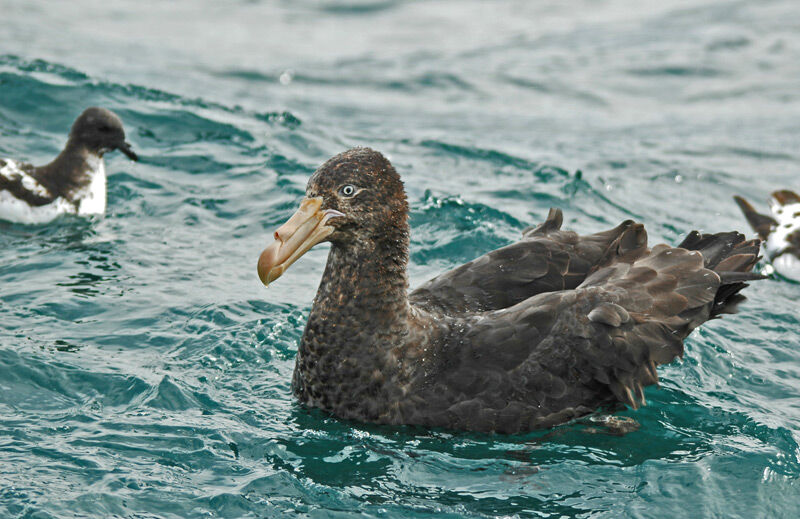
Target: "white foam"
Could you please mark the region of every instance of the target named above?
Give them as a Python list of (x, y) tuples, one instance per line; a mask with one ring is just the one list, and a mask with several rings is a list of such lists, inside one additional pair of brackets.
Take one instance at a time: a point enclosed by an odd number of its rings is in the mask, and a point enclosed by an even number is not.
[(800, 258), (790, 252), (782, 254), (786, 249), (792, 245), (788, 240), (789, 236), (796, 232), (800, 232), (800, 215), (800, 203), (794, 203), (782, 206), (775, 198), (770, 198), (770, 208), (777, 225), (773, 228), (764, 245), (766, 253), (776, 271), (785, 277), (800, 281)]
[(775, 270), (783, 276), (800, 282), (800, 259), (792, 253), (787, 253), (779, 256), (773, 260), (772, 264)]

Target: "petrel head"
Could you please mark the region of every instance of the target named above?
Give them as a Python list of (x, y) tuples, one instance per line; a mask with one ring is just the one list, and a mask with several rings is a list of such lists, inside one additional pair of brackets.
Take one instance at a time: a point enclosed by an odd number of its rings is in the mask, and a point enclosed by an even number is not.
[(115, 114), (109, 110), (97, 107), (89, 107), (75, 121), (70, 132), (70, 139), (73, 143), (85, 146), (91, 152), (101, 156), (108, 151), (118, 149), (132, 160), (137, 161), (138, 157), (133, 151), (130, 144), (125, 139), (125, 133), (121, 119)]
[(397, 240), (399, 236), (407, 236), (408, 205), (403, 184), (391, 163), (380, 153), (368, 148), (354, 148), (332, 158), (319, 167), (309, 180), (304, 198), (297, 212), (274, 233), (275, 241), (261, 253), (258, 264), (259, 277), (265, 285), (277, 279), (293, 262), (318, 243), (328, 241), (335, 246), (347, 248), (364, 246), (383, 240)]

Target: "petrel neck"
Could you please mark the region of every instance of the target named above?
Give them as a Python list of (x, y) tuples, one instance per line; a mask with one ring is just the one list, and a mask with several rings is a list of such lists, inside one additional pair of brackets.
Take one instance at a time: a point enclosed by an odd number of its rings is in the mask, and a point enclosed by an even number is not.
[[(294, 391), (300, 401), (348, 416), (353, 412), (380, 421), (377, 402), (396, 397), (391, 391), (391, 382), (403, 376), (395, 354), (409, 335), (407, 284), (408, 230), (397, 230), (368, 243), (332, 246), (325, 271), (299, 347), (293, 381)], [(367, 393), (352, 394), (352, 399), (344, 401), (335, 397), (342, 388), (353, 385), (356, 380), (370, 380), (369, 384), (354, 385)]]
[(399, 320), (404, 320), (408, 314), (407, 277), (408, 249), (408, 233), (397, 229), (396, 232), (383, 235), (377, 239), (345, 245), (334, 244), (331, 249), (325, 271), (315, 301), (315, 306), (322, 304), (334, 304), (340, 308), (344, 306), (353, 308), (367, 321), (363, 325), (388, 326)]
[(70, 139), (60, 154), (50, 163), (37, 169), (37, 180), (51, 191), (61, 196), (68, 196), (87, 186), (91, 182), (93, 173), (99, 170), (103, 155), (91, 150), (86, 146)]

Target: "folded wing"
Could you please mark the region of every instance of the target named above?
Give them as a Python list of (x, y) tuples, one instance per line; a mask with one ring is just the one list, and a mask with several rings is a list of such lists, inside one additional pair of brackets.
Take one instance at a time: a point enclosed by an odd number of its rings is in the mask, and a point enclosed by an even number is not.
[(563, 218), (561, 210), (551, 209), (546, 221), (539, 226), (526, 229), (521, 241), (493, 251), (425, 283), (410, 294), (410, 303), (423, 309), (451, 315), (457, 315), (508, 308), (537, 294), (575, 288), (598, 266), (616, 262), (631, 262), (646, 251), (647, 235), (642, 225), (631, 221), (626, 221), (610, 230), (586, 236), (580, 236), (574, 232), (561, 230)]
[(644, 387), (658, 382), (656, 366), (670, 362), (684, 353), (683, 341), (693, 329), (709, 319), (734, 310), (746, 281), (762, 277), (749, 272), (758, 259), (759, 241), (747, 241), (738, 232), (707, 235), (693, 233), (677, 248), (659, 244), (632, 262), (617, 261), (592, 273), (576, 289), (537, 295), (506, 309), (488, 313), (469, 326), (459, 344), (440, 354), (443, 361), (435, 372), (429, 398), (457, 403), (443, 411), (466, 427), (509, 432), (549, 426), (589, 412), (604, 403), (621, 402), (635, 408), (644, 403)]

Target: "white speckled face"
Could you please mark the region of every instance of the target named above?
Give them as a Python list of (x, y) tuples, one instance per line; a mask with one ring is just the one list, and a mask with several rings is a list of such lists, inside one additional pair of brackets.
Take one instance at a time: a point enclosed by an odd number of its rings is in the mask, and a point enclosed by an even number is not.
[(773, 216), (777, 222), (777, 225), (769, 236), (765, 244), (765, 249), (768, 257), (773, 261), (773, 265), (780, 274), (786, 277), (800, 281), (800, 258), (791, 253), (780, 254), (790, 246), (789, 236), (796, 232), (800, 232), (800, 203), (782, 205), (773, 197), (769, 202)]
[(800, 203), (782, 205), (772, 197), (770, 204), (773, 215), (778, 224), (770, 235), (765, 246), (768, 254), (773, 257), (789, 246), (788, 237), (793, 233), (800, 230)]

